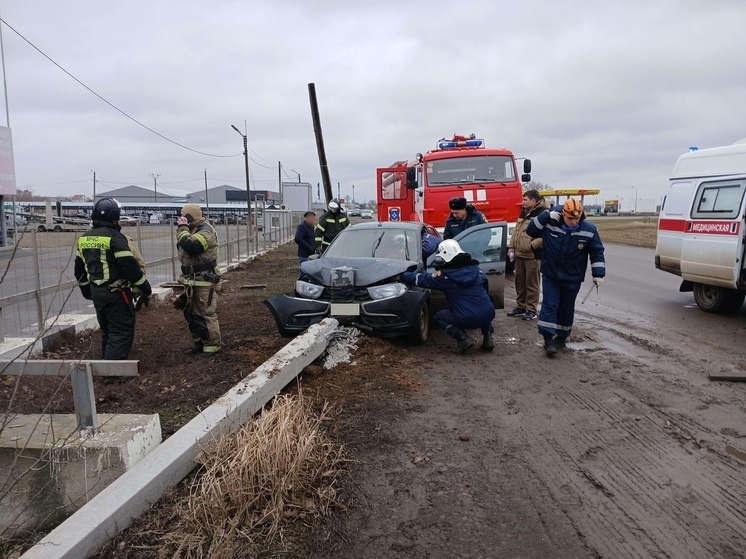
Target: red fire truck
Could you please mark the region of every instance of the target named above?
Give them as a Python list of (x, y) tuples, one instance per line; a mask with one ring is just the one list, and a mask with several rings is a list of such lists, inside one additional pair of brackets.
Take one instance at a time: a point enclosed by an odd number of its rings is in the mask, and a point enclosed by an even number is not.
[(451, 139), (441, 139), (436, 144), (436, 149), (417, 155), (414, 160), (397, 162), (390, 167), (377, 169), (377, 190), (378, 220), (383, 221), (421, 221), (437, 228), (443, 228), (450, 213), (448, 202), (455, 197), (463, 197), (485, 215), (489, 222), (505, 221), (513, 225), (519, 216), (522, 199), (522, 182), (530, 182), (531, 162), (528, 158), (523, 161), (523, 174), (519, 180), (515, 157), (510, 150), (503, 148), (487, 148), (484, 141), (473, 134), (469, 137), (456, 135)]

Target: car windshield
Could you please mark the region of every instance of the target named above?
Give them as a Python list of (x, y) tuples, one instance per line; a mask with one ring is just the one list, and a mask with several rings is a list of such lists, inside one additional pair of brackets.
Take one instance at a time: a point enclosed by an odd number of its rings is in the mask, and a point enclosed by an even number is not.
[(323, 258), (383, 258), (399, 260), (416, 261), (420, 260), (420, 244), (418, 231), (388, 228), (366, 229), (356, 229), (352, 228), (341, 232), (324, 253)]
[(429, 186), (438, 186), (468, 183), (499, 182), (512, 182), (516, 181), (513, 160), (510, 156), (472, 156), (470, 157), (456, 157), (429, 161), (426, 165), (426, 181)]

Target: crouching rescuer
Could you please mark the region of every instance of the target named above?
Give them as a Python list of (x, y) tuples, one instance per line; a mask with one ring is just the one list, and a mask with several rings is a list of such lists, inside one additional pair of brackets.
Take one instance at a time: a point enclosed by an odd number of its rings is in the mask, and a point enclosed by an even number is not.
[(180, 217), (176, 220), (177, 228), (176, 238), (182, 275), (179, 280), (185, 287), (185, 292), (178, 297), (174, 305), (178, 309), (182, 309), (190, 330), (194, 344), (190, 352), (205, 357), (213, 356), (220, 351), (222, 345), (219, 324), (216, 311), (217, 305), (217, 288), (221, 278), (217, 264), (218, 254), (218, 239), (216, 231), (204, 218), (200, 207), (196, 204), (187, 204), (182, 208)]
[(78, 239), (74, 273), (83, 297), (93, 302), (102, 335), (102, 360), (128, 360), (134, 338), (135, 322), (135, 312), (148, 304), (152, 290), (145, 274), (144, 264), (138, 250), (122, 232), (119, 223), (121, 215), (121, 205), (116, 199), (106, 197), (96, 202), (92, 216), (93, 227)]
[(492, 336), (494, 330), (492, 323), (495, 316), (494, 306), (489, 296), (487, 278), (471, 255), (463, 251), (457, 241), (450, 239), (441, 242), (438, 246), (434, 262), (435, 272), (431, 274), (424, 273), (404, 272), (400, 278), (405, 284), (443, 291), (449, 308), (436, 313), (434, 317), (436, 324), (457, 341), (456, 353), (462, 354), (475, 345), (463, 329), (480, 328), (483, 338), (480, 350), (492, 351), (494, 347)]

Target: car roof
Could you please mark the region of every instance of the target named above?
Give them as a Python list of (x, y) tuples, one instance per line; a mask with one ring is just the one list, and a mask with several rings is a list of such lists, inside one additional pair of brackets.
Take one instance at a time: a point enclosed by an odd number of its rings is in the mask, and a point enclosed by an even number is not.
[(348, 229), (380, 229), (387, 230), (385, 229), (410, 230), (419, 231), (424, 225), (422, 222), (388, 222), (372, 221), (368, 223), (364, 222), (351, 225)]

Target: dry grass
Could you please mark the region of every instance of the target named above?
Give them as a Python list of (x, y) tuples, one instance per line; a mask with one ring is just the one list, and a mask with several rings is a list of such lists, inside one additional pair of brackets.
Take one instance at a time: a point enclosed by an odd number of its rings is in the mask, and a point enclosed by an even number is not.
[(640, 217), (635, 219), (623, 218), (591, 219), (598, 229), (603, 242), (608, 243), (619, 244), (652, 248), (656, 247), (657, 231), (657, 217)]
[(224, 437), (203, 451), (197, 459), (203, 469), (193, 482), (189, 497), (178, 506), (178, 523), (163, 539), (165, 544), (158, 557), (226, 559), (253, 555), (252, 550), (283, 537), (283, 528), (291, 519), (308, 523), (340, 506), (338, 479), (347, 461), (346, 453), (342, 446), (332, 443), (326, 433), (326, 424), (332, 419), (331, 409), (326, 405), (316, 413), (302, 395), (283, 395), (276, 398), (272, 407), (234, 433)]

